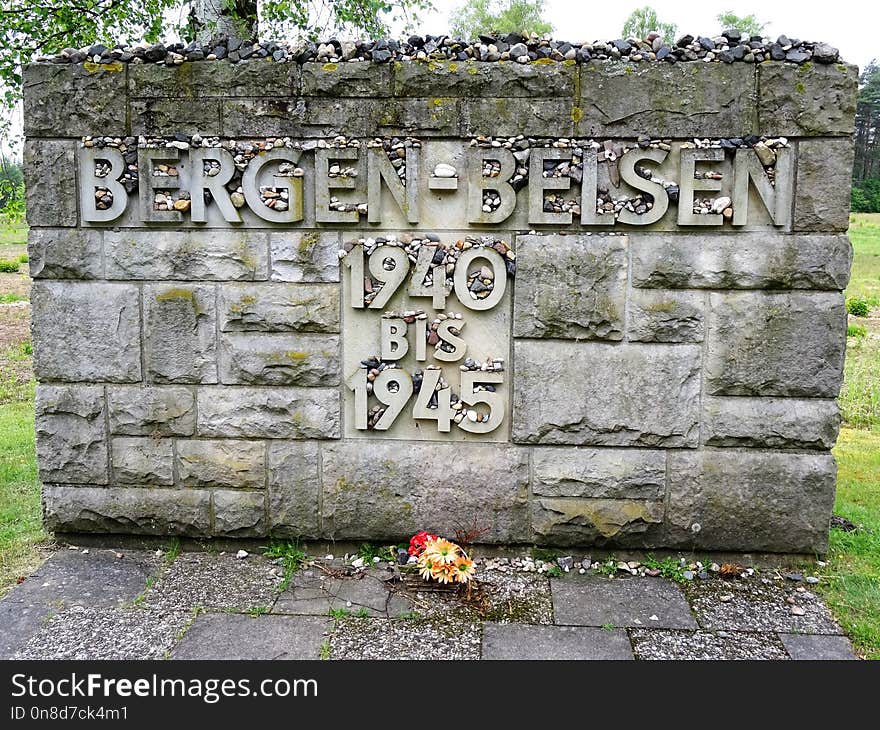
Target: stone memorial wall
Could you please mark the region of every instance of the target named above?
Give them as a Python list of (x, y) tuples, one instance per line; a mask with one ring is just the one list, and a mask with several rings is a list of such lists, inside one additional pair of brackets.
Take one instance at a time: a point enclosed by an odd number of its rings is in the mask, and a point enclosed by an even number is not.
[(244, 61), (97, 56), (31, 64), (25, 71), (26, 162), (35, 362), (37, 443), (46, 525), (59, 532), (391, 541), (423, 529), (452, 534), (456, 526), (476, 527), (486, 542), (810, 552), (825, 551), (836, 477), (833, 457), (846, 330), (843, 296), (852, 257), (847, 236), (856, 70), (832, 57), (756, 63), (661, 61), (564, 55), (513, 60), (400, 59), (375, 52), (374, 60), (324, 61), (269, 55)]

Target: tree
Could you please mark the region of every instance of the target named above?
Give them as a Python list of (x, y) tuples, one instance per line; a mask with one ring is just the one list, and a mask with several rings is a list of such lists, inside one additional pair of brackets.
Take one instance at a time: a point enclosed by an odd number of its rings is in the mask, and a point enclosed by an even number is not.
[(863, 212), (880, 212), (880, 65), (875, 61), (871, 61), (860, 74), (860, 86), (856, 111), (854, 140), (855, 154), (853, 173), (853, 205)]
[(750, 14), (745, 16), (739, 16), (730, 11), (725, 11), (716, 16), (717, 21), (720, 25), (722, 31), (726, 30), (735, 29), (748, 36), (761, 35), (767, 24), (758, 20), (754, 14)]
[(673, 42), (677, 31), (677, 25), (670, 23), (664, 23), (660, 21), (655, 10), (648, 5), (633, 11), (627, 19), (622, 30), (622, 37), (629, 38), (645, 39), (650, 32), (657, 32), (667, 42)]
[(0, 0), (0, 85), (6, 107), (13, 105), (20, 96), (20, 67), (36, 56), (56, 53), (67, 47), (79, 48), (102, 42), (109, 46), (117, 42), (155, 42), (160, 39), (176, 36), (188, 41), (222, 31), (244, 38), (287, 38), (293, 36), (315, 36), (332, 33), (359, 33), (376, 37), (388, 33), (387, 20), (412, 19), (414, 13), (430, 8), (430, 0), (138, 0), (54, 0), (47, 2), (32, 0)]
[(457, 38), (473, 39), (479, 35), (495, 32), (504, 33), (524, 32), (548, 36), (553, 30), (553, 26), (542, 18), (544, 0), (468, 0), (464, 6), (456, 9), (450, 17), (450, 34)]

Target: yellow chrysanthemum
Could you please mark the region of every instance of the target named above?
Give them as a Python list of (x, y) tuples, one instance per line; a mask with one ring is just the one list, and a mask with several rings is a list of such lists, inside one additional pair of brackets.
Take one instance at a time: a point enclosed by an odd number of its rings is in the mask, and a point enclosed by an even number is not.
[(438, 538), (440, 539), (428, 541), (425, 547), (425, 553), (433, 558), (436, 562), (448, 564), (454, 563), (457, 558), (460, 557), (460, 548), (454, 543), (442, 538)]
[(475, 573), (475, 566), (473, 560), (466, 557), (459, 557), (453, 565), (455, 580), (460, 583), (467, 583)]

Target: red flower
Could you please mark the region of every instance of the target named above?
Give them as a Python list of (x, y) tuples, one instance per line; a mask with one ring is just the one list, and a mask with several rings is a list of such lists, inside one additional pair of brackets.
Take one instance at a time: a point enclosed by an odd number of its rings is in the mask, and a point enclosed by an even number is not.
[(418, 556), (424, 551), (426, 543), (430, 540), (434, 540), (438, 539), (437, 536), (431, 534), (424, 531), (420, 531), (411, 538), (410, 541), (408, 551), (411, 556)]

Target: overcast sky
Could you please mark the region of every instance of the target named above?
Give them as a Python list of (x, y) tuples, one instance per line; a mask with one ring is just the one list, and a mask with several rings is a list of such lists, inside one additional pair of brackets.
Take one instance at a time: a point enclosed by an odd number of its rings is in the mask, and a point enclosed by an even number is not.
[[(545, 0), (545, 15), (555, 28), (554, 37), (570, 41), (603, 39), (610, 40), (619, 36), (626, 19), (633, 9), (648, 4), (656, 10), (660, 21), (676, 23), (680, 33), (712, 35), (719, 31), (716, 16), (721, 12), (730, 10), (741, 16), (754, 13), (760, 21), (768, 23), (764, 33), (774, 38), (782, 33), (805, 40), (822, 40), (840, 49), (845, 59), (862, 67), (873, 58), (880, 58), (880, 3), (875, 0), (838, 0), (820, 3), (813, 0), (722, 0), (718, 3), (686, 2), (679, 0), (651, 0), (647, 2), (592, 2), (588, 0)], [(464, 3), (458, 0), (433, 0), (437, 10), (426, 17), (421, 26), (423, 32), (442, 33), (447, 29), (449, 14)]]
[[(685, 33), (710, 35), (720, 32), (715, 16), (729, 9), (740, 15), (755, 14), (760, 21), (768, 23), (763, 34), (774, 38), (783, 33), (806, 40), (822, 40), (840, 49), (844, 59), (863, 67), (872, 59), (880, 59), (880, 2), (876, 0), (836, 0), (831, 3), (819, 3), (812, 0), (765, 0), (759, 3), (752, 0), (723, 0), (718, 4), (687, 2), (679, 0), (652, 0), (650, 4), (657, 12), (661, 22), (675, 22), (681, 35)], [(554, 37), (571, 41), (612, 40), (619, 37), (625, 20), (634, 8), (643, 6), (644, 2), (599, 3), (588, 0), (545, 0), (545, 17), (555, 28)], [(424, 16), (419, 28), (422, 33), (441, 34), (447, 32), (449, 15), (463, 4), (463, 0), (434, 0), (435, 10)], [(0, 151), (9, 151), (9, 140), (0, 140)], [(20, 134), (20, 112), (14, 124), (14, 134)]]

